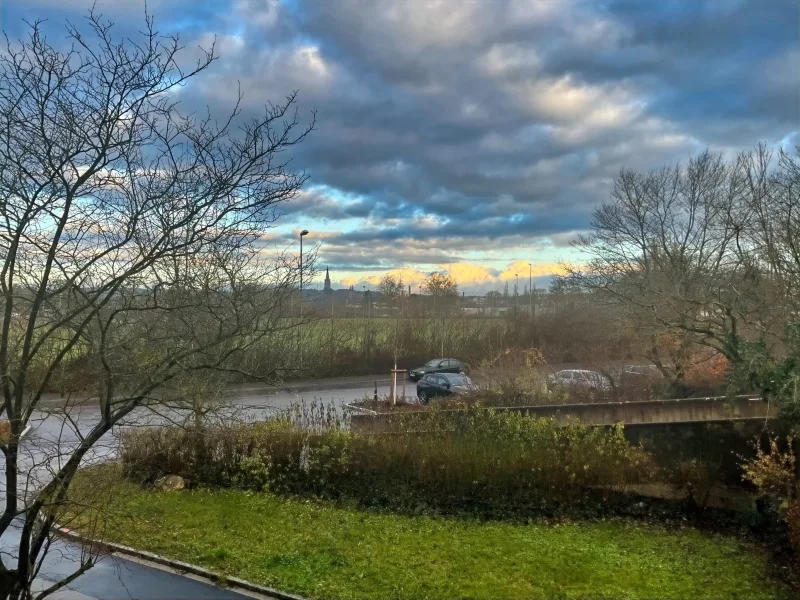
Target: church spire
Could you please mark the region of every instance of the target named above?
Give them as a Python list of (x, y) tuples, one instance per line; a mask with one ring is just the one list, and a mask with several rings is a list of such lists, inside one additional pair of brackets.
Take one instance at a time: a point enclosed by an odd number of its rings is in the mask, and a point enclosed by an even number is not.
[(324, 282), (324, 291), (328, 292), (332, 291), (331, 284), (331, 282), (329, 273), (329, 269), (330, 268), (326, 267), (326, 276)]

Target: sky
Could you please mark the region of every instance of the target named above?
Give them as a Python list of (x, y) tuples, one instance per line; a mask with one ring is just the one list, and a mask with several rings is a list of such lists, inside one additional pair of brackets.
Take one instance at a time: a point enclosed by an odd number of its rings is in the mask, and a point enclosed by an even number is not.
[[(622, 167), (645, 170), (685, 161), (706, 148), (732, 156), (763, 141), (773, 148), (800, 145), (800, 7), (796, 0), (609, 0), (601, 3), (570, 0), (151, 0), (146, 4), (160, 31), (179, 34), (187, 52), (216, 38), (219, 60), (181, 92), (188, 105), (225, 113), (242, 89), (244, 113), (253, 114), (297, 90), (300, 119), (307, 119), (316, 110), (316, 131), (294, 152), (292, 165), (307, 172), (309, 181), (299, 196), (286, 205), (269, 241), (295, 249), (299, 230), (309, 229), (305, 244), (318, 250), (319, 286), (329, 265), (334, 287), (375, 285), (383, 273), (394, 272), (415, 288), (431, 271), (447, 271), (467, 293), (483, 293), (520, 280), (520, 291), (530, 278), (545, 287), (563, 260), (580, 260), (569, 243), (589, 227), (592, 211), (607, 199), (611, 182)], [(65, 19), (78, 23), (92, 3), (126, 35), (144, 19), (144, 3), (138, 0), (0, 0), (0, 25), (11, 38), (24, 34), (24, 19), (45, 18), (51, 42), (64, 35)]]

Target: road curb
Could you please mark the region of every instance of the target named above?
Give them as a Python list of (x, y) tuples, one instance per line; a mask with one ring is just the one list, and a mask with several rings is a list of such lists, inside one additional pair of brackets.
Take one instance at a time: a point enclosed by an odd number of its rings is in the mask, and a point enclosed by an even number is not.
[(365, 415), (375, 416), (379, 414), (378, 412), (373, 410), (358, 406), (353, 403), (347, 403), (343, 405), (343, 409), (347, 410), (361, 414), (367, 414)]
[(371, 389), (377, 383), (382, 387), (390, 384), (390, 380), (385, 373), (380, 374), (363, 376), (355, 376), (351, 379), (343, 378), (312, 380), (307, 380), (299, 382), (288, 381), (278, 385), (266, 385), (255, 388), (268, 393), (280, 392), (295, 393), (301, 393), (319, 391), (325, 392), (334, 390), (349, 389), (368, 387)]
[(138, 559), (164, 566), (181, 573), (186, 573), (205, 579), (218, 586), (235, 591), (239, 589), (259, 594), (281, 600), (308, 600), (303, 597), (278, 590), (235, 577), (227, 577), (205, 568), (120, 544), (112, 542), (100, 541), (85, 537), (76, 531), (55, 525), (50, 529), (61, 538), (76, 544), (87, 545), (126, 557)]

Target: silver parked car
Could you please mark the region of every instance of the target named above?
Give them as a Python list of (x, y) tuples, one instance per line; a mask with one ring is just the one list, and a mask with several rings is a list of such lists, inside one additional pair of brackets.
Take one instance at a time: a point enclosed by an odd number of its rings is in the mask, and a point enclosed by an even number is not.
[(596, 371), (580, 369), (568, 369), (554, 373), (548, 377), (548, 388), (552, 390), (559, 389), (572, 393), (577, 393), (587, 395), (591, 401), (602, 397), (611, 392), (613, 388), (611, 380), (606, 376)]

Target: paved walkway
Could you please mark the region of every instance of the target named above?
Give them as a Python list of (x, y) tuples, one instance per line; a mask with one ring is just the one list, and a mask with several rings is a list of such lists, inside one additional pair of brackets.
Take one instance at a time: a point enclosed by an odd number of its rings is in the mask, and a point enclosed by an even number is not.
[[(230, 590), (223, 589), (198, 578), (188, 577), (163, 569), (113, 555), (106, 555), (96, 565), (60, 591), (49, 597), (58, 600), (191, 600), (243, 600), (248, 597)], [(41, 591), (70, 575), (79, 566), (82, 550), (78, 545), (57, 539), (50, 548), (36, 584), (36, 591)], [(17, 545), (19, 529), (12, 527), (0, 541), (4, 561), (9, 565), (16, 561), (9, 555)]]

